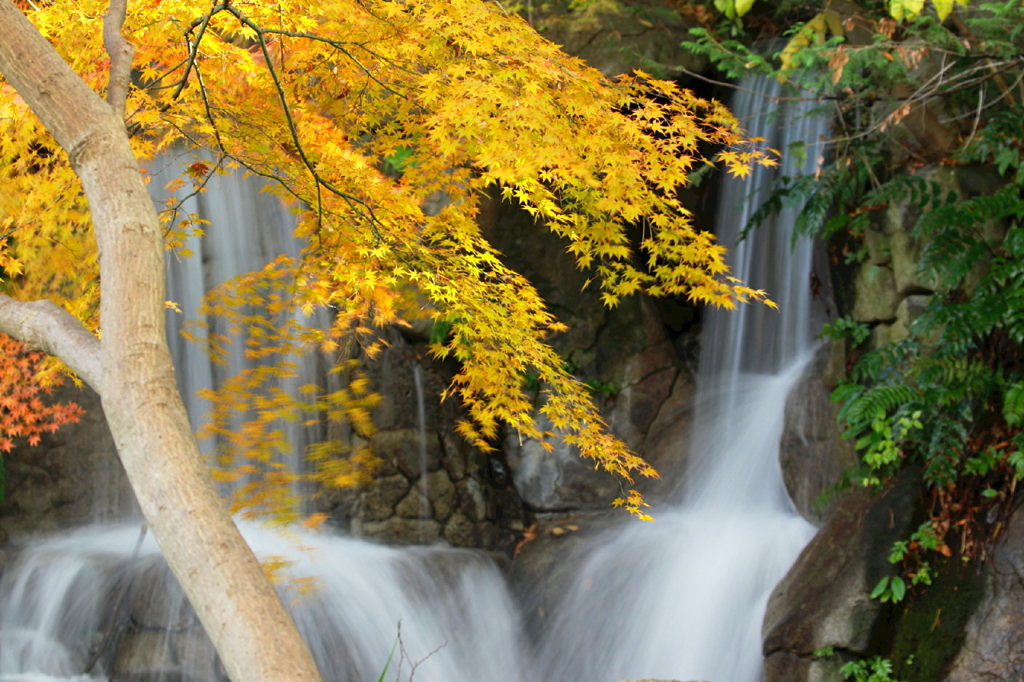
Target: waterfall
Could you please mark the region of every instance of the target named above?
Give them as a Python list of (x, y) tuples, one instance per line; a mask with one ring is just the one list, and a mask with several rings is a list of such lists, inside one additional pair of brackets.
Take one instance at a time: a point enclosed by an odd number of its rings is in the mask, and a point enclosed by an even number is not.
[[(482, 553), (438, 547), (395, 549), (347, 538), (296, 533), (289, 537), (252, 524), (241, 524), (243, 534), (261, 561), (288, 557), (280, 579), (287, 603), (327, 682), (355, 682), (378, 679), (386, 667), (393, 680), (401, 664), (405, 681), (413, 664), (417, 682), (527, 682), (529, 663), (522, 657), (521, 627), (501, 574), (492, 560)], [(132, 632), (118, 646), (185, 679), (214, 681), (218, 677), (215, 655), (198, 629), (177, 585), (166, 578), (156, 545), (148, 536), (133, 561), (139, 530), (137, 525), (89, 528), (35, 544), (22, 553), (17, 565), (0, 584), (0, 679), (6, 682), (93, 679), (79, 675), (111, 624), (111, 604), (127, 594), (121, 626), (132, 620)], [(106, 669), (102, 658), (96, 674), (116, 680), (121, 671)], [(141, 645), (147, 649), (137, 654), (133, 649)]]
[[(178, 305), (179, 311), (168, 309), (166, 318), (169, 342), (181, 395), (194, 430), (201, 425), (210, 406), (196, 395), (198, 390), (216, 388), (226, 379), (256, 365), (239, 350), (245, 345), (242, 334), (221, 320), (203, 318), (197, 310), (205, 293), (228, 280), (261, 269), (280, 254), (298, 258), (305, 243), (293, 235), (296, 220), (277, 197), (267, 192), (267, 181), (236, 171), (226, 174), (212, 174), (207, 181), (205, 192), (192, 192), (190, 187), (174, 191), (180, 206), (177, 217), (194, 216), (203, 221), (203, 235), (190, 234), (182, 247), (193, 254), (184, 258), (176, 251), (168, 251), (166, 259), (168, 299)], [(285, 358), (295, 366), (292, 376), (280, 379), (278, 388), (294, 395), (302, 385), (323, 383), (328, 372), (317, 352)], [(209, 322), (211, 333), (232, 339), (238, 351), (229, 354), (224, 365), (215, 364), (206, 354), (204, 344), (188, 341), (179, 333), (184, 327)], [(306, 446), (324, 439), (319, 427), (286, 422), (283, 427), (293, 451), (285, 455), (286, 465), (299, 471)], [(180, 159), (165, 155), (157, 160), (150, 172), (150, 191), (160, 209), (170, 195), (164, 187), (181, 174)], [(316, 324), (325, 327), (330, 323), (328, 312), (321, 310), (314, 314)], [(205, 452), (211, 453), (216, 443), (206, 442), (200, 444)], [(206, 335), (202, 325), (193, 327), (203, 341)], [(190, 153), (184, 157), (189, 163), (196, 160)], [(245, 415), (238, 415), (236, 423), (241, 424)]]
[[(786, 210), (737, 245), (737, 236), (777, 175), (813, 172), (816, 152), (803, 161), (787, 158), (781, 169), (756, 168), (748, 182), (725, 181), (718, 218), (718, 236), (731, 250), (735, 274), (753, 286), (768, 290), (782, 312), (755, 304), (733, 312), (710, 312), (704, 334), (691, 462), (677, 505), (657, 510), (654, 524), (630, 523), (597, 538), (578, 559), (576, 578), (562, 606), (548, 617), (533, 656), (525, 645), (519, 613), (494, 562), (483, 553), (437, 547), (394, 549), (346, 538), (296, 532), (284, 537), (250, 524), (242, 532), (262, 560), (285, 557), (280, 587), (328, 682), (378, 679), (398, 641), (387, 679), (417, 663), (416, 682), (609, 682), (623, 678), (705, 679), (720, 682), (754, 682), (761, 677), (760, 626), (768, 594), (815, 531), (792, 508), (782, 484), (777, 455), (786, 393), (800, 375), (811, 350), (814, 312), (809, 289), (811, 245), (808, 239), (792, 239), (793, 210)], [(197, 631), (175, 583), (165, 577), (155, 544), (148, 538), (137, 548), (138, 526), (107, 526), (87, 529), (27, 545), (0, 580), (0, 682), (118, 680), (112, 654), (101, 655), (92, 676), (84, 674), (87, 663), (110, 633), (132, 628), (122, 648), (148, 637), (147, 655), (186, 679), (218, 679), (216, 658)], [(190, 418), (198, 424), (206, 407), (194, 396), (197, 388), (215, 386), (223, 374), (243, 368), (240, 356), (225, 371), (211, 364), (198, 346), (184, 343), (174, 332), (193, 312), (203, 292), (224, 279), (261, 267), (277, 253), (299, 253), (287, 213), (256, 184), (233, 175), (212, 178), (209, 192), (188, 199), (184, 209), (212, 221), (205, 238), (190, 237), (191, 260), (167, 256), (171, 296), (184, 313), (169, 312), (172, 349)], [(733, 106), (749, 132), (784, 150), (793, 142), (818, 140), (825, 127), (806, 115), (809, 103), (777, 106), (781, 88), (773, 79), (746, 80)], [(297, 369), (298, 384), (319, 373), (315, 358)], [(155, 191), (176, 172), (159, 168), (153, 171)], [(422, 412), (422, 376), (413, 368), (419, 408)], [(298, 457), (309, 434), (292, 433)], [(123, 598), (128, 604), (122, 613), (110, 606)]]
[[(795, 211), (787, 210), (736, 244), (751, 212), (761, 204), (775, 176), (813, 172), (817, 153), (804, 160), (785, 156), (780, 169), (756, 168), (748, 181), (725, 180), (715, 230), (730, 251), (734, 274), (752, 286), (768, 290), (781, 311), (754, 304), (735, 311), (709, 311), (703, 333), (690, 461), (678, 504), (654, 511), (655, 523), (629, 524), (596, 537), (577, 559), (580, 565), (567, 596), (554, 613), (548, 615), (540, 638), (539, 664), (545, 679), (567, 682), (609, 682), (624, 678), (697, 679), (724, 682), (755, 682), (762, 677), (761, 624), (769, 593), (816, 530), (793, 510), (783, 485), (777, 457), (786, 397), (809, 359), (813, 334), (810, 276), (812, 243), (809, 238), (792, 239)], [(771, 78), (743, 80), (732, 108), (749, 133), (785, 150), (792, 142), (815, 142), (826, 133), (825, 124), (807, 115), (813, 102), (777, 103), (782, 87)]]

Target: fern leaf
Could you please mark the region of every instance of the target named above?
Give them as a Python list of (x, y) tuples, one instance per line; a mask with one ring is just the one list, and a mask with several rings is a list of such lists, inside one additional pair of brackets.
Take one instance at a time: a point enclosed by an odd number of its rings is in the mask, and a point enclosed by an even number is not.
[(1003, 414), (1007, 424), (1014, 427), (1024, 425), (1024, 382), (1017, 382), (1008, 386), (1004, 394), (1003, 405)]

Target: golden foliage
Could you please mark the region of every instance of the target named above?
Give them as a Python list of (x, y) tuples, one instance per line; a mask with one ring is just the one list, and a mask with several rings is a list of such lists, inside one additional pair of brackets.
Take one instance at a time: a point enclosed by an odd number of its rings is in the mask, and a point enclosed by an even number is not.
[[(310, 243), (299, 261), (282, 259), (213, 293), (206, 311), (249, 331), (248, 354), (278, 362), (234, 377), (215, 397), (216, 410), (207, 430), (269, 471), (275, 485), (245, 489), (238, 504), (278, 508), (291, 475), (265, 460), (281, 443), (279, 422), (329, 410), (365, 426), (373, 398), (354, 384), (340, 394), (295, 396), (264, 390), (272, 376), (289, 372), (285, 357), (314, 347), (333, 352), (343, 340), (412, 315), (428, 317), (452, 330), (432, 351), (462, 364), (448, 392), (461, 397), (469, 416), (459, 430), (485, 450), (503, 421), (527, 437), (540, 437), (521, 381), (527, 371), (538, 374), (545, 393), (543, 412), (585, 456), (629, 482), (654, 470), (607, 433), (585, 387), (568, 374), (544, 337), (563, 329), (525, 278), (507, 268), (475, 224), (479, 193), (494, 187), (563, 238), (581, 268), (589, 269), (608, 306), (633, 293), (688, 296), (692, 301), (730, 308), (765, 296), (729, 277), (723, 250), (710, 234), (695, 231), (677, 196), (704, 143), (726, 146), (719, 159), (737, 175), (771, 158), (741, 140), (736, 122), (723, 106), (639, 72), (612, 82), (561, 51), (495, 2), (476, 0), (325, 0), (317, 3), (241, 0), (199, 4), (170, 0), (133, 1), (123, 33), (137, 47), (134, 86), (128, 96), (126, 122), (137, 155), (144, 160), (180, 144), (209, 150), (214, 161), (187, 163), (179, 184), (202, 191), (207, 177), (233, 165), (274, 180), (281, 198), (301, 207), (298, 233)], [(8, 85), (0, 85), (0, 161), (6, 190), (0, 198), (3, 230), (13, 230), (0, 249), (0, 262), (18, 296), (53, 298), (95, 328), (99, 287), (87, 208), (68, 161)], [(101, 92), (106, 82), (101, 0), (55, 0), (27, 13), (89, 85)], [(165, 209), (168, 248), (180, 248), (185, 235), (203, 227), (172, 204)], [(338, 470), (325, 446), (313, 454), (339, 483), (357, 480), (360, 468)], [(334, 326), (326, 331), (304, 326), (301, 315), (326, 306), (333, 310)], [(228, 427), (233, 409), (262, 415), (239, 430)], [(642, 518), (642, 499), (631, 491), (619, 503)], [(627, 227), (640, 224), (644, 236), (636, 251), (627, 238)], [(423, 202), (441, 198), (444, 208), (427, 215)], [(215, 355), (227, 340), (213, 337)]]

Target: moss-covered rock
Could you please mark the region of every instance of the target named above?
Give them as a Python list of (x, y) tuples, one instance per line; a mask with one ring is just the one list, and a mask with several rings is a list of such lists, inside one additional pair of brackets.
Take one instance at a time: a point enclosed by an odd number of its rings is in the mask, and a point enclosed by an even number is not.
[(894, 668), (894, 677), (904, 682), (934, 682), (941, 679), (964, 642), (966, 624), (974, 612), (983, 595), (983, 583), (975, 566), (963, 564), (958, 557), (933, 562), (934, 583), (908, 599), (894, 627), (891, 657)]

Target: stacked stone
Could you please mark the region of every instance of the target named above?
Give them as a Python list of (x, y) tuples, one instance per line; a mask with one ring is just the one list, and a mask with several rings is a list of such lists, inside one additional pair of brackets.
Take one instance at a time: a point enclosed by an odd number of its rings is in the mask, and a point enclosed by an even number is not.
[[(893, 202), (863, 234), (867, 257), (854, 275), (852, 316), (854, 320), (872, 325), (871, 344), (873, 348), (910, 338), (912, 324), (925, 310), (936, 287), (928, 272), (918, 269), (925, 242), (912, 232), (920, 216), (919, 208), (911, 202)], [(944, 193), (953, 192), (964, 198), (990, 193), (1002, 180), (989, 169), (941, 167), (923, 168), (917, 175), (928, 181), (938, 183)], [(1006, 226), (992, 223), (980, 226), (983, 238), (993, 244), (1002, 240)], [(978, 263), (973, 274), (968, 277), (968, 287), (988, 266), (988, 260), (983, 258)], [(935, 338), (921, 339), (922, 350), (926, 352), (937, 342)]]
[[(500, 468), (499, 462), (492, 463), (479, 451), (458, 442), (455, 436), (439, 437), (435, 431), (428, 431), (422, 437), (418, 429), (396, 429), (377, 433), (371, 440), (374, 452), (382, 461), (373, 481), (361, 491), (350, 528), (352, 535), (373, 538), (396, 544), (429, 544), (442, 538), (453, 546), (494, 547), (498, 542), (498, 500), (484, 479), (495, 478), (489, 468)], [(426, 471), (422, 471), (424, 447)]]

